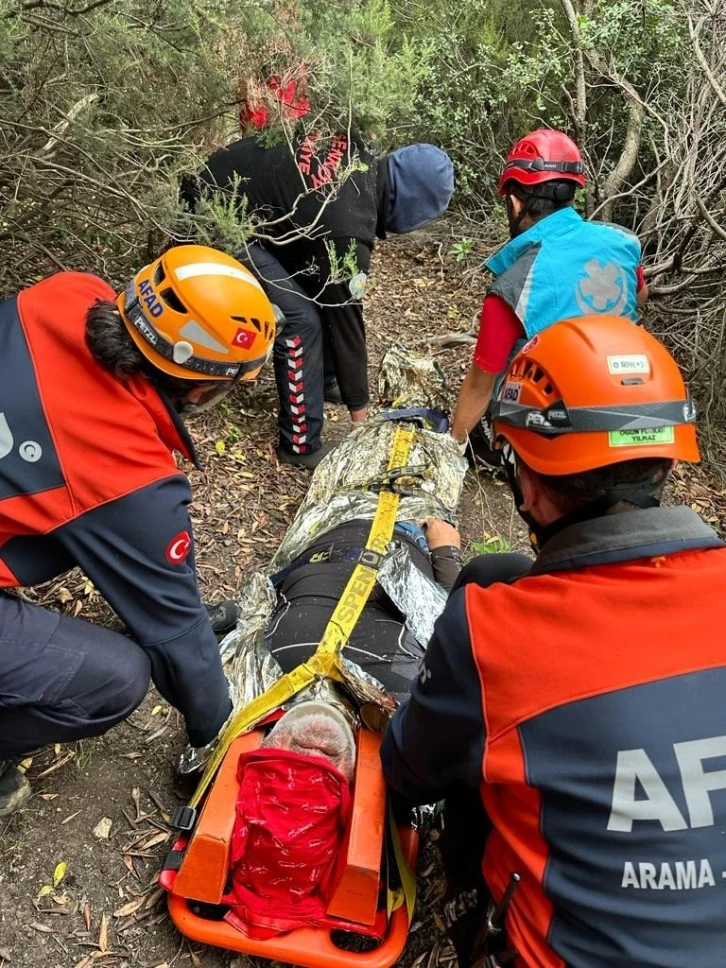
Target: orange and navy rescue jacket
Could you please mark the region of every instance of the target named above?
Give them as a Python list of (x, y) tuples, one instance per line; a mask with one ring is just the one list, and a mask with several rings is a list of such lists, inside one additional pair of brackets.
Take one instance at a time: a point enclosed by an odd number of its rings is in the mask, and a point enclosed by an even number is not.
[(164, 697), (184, 714), (191, 743), (199, 746), (211, 740), (231, 709), (214, 633), (199, 596), (193, 555), (192, 528), (187, 508), (191, 498), (189, 481), (177, 468), (173, 450), (196, 462), (193, 446), (177, 414), (144, 377), (121, 381), (97, 364), (85, 343), (86, 312), (98, 300), (114, 300), (114, 290), (95, 276), (78, 273), (59, 273), (0, 304), (0, 589), (46, 581), (78, 564), (124, 621), (131, 635), (149, 654), (154, 682)]
[(470, 584), (454, 592), (438, 622), (410, 699), (395, 715), (383, 745), (384, 770), (391, 787), (413, 802), (434, 802), (462, 784), (478, 789), (493, 827), (483, 857), (483, 875), (497, 901), (515, 870), (523, 877), (505, 921), (509, 941), (518, 950), (517, 968), (685, 968), (724, 968), (726, 953), (726, 545), (688, 508), (656, 508), (597, 519), (567, 528), (550, 540), (527, 576), (485, 588)]

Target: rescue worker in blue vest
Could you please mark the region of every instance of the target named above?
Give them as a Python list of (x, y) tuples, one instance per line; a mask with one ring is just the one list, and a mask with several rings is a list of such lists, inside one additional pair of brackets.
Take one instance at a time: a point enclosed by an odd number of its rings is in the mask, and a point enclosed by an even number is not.
[[(395, 715), (383, 739), (382, 756), (387, 783), (409, 803), (445, 802), (441, 849), (448, 883), (444, 914), (462, 968), (615, 968), (722, 968), (725, 962), (726, 894), (726, 634), (726, 544), (690, 507), (662, 507), (659, 500), (675, 461), (699, 461), (694, 408), (674, 359), (654, 337), (625, 318), (600, 315), (562, 321), (541, 332), (514, 358), (492, 412), (493, 428), (516, 504), (531, 532), (537, 561), (513, 553), (476, 558), (462, 569), (435, 629), (408, 700)], [(500, 909), (509, 891), (511, 900), (502, 919)]]
[[(235, 622), (236, 610), (223, 604), (210, 610), (201, 603), (195, 565), (193, 533), (188, 507), (192, 497), (188, 478), (177, 467), (174, 450), (196, 464), (195, 449), (179, 415), (217, 402), (239, 381), (254, 379), (271, 352), (275, 333), (274, 310), (254, 275), (228, 255), (200, 245), (172, 249), (138, 273), (119, 296), (100, 278), (80, 272), (57, 273), (0, 304), (0, 817), (27, 801), (31, 789), (14, 761), (37, 747), (100, 735), (128, 716), (144, 698), (151, 678), (162, 696), (182, 713), (192, 745), (201, 747), (213, 739), (231, 711), (229, 691), (214, 631)], [(79, 565), (125, 624), (128, 635), (34, 605), (10, 591), (46, 581)]]
[(471, 366), (463, 382), (452, 422), (452, 435), (463, 444), (475, 429), (472, 439), (475, 454), (490, 457), (486, 434), (479, 426), (510, 359), (526, 341), (558, 320), (602, 312), (638, 321), (638, 311), (648, 296), (640, 260), (640, 243), (633, 233), (617, 225), (585, 221), (573, 208), (576, 190), (586, 185), (583, 160), (576, 144), (563, 132), (543, 129), (530, 133), (512, 147), (499, 180), (498, 190), (505, 200), (511, 240), (485, 263), (495, 278), (483, 302), (478, 337)]

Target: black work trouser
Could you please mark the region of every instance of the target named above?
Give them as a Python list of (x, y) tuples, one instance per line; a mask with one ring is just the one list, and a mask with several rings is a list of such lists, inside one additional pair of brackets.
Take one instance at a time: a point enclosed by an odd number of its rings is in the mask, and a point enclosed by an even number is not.
[(0, 760), (20, 756), (40, 746), (101, 735), (132, 713), (143, 700), (150, 682), (150, 662), (144, 650), (129, 638), (103, 627), (55, 613), (8, 594), (0, 593)]
[[(484, 809), (479, 790), (461, 786), (447, 798), (444, 806), (442, 834), (439, 842), (447, 885), (445, 897), (444, 918), (449, 936), (456, 950), (459, 968), (469, 968), (480, 953), (476, 948), (486, 917), (491, 895), (482, 875), (482, 863), (487, 839), (493, 827)], [(459, 574), (452, 591), (471, 583), (486, 587), (498, 582), (509, 582), (526, 574), (532, 566), (532, 559), (519, 553), (503, 553), (479, 556), (467, 564)]]
[[(265, 638), (266, 645), (286, 674), (310, 658), (317, 647), (356, 566), (354, 561), (322, 559), (315, 563), (301, 556), (297, 568), (294, 561), (289, 572), (278, 586), (278, 604), (270, 620)], [(345, 652), (348, 657), (380, 682), (390, 694), (403, 701), (409, 697), (411, 681), (415, 678), (425, 650), (405, 627), (404, 619), (380, 587), (376, 586), (368, 599), (361, 615), (350, 636)], [(311, 542), (305, 553), (341, 551), (345, 549), (364, 549), (370, 529), (370, 521), (353, 520), (335, 528)], [(406, 546), (417, 568), (433, 580), (434, 574), (428, 554), (398, 530), (395, 538)]]
[(289, 451), (299, 454), (311, 453), (319, 449), (323, 420), (324, 390), (335, 383), (335, 376), (326, 343), (322, 318), (316, 306), (270, 251), (260, 244), (252, 244), (239, 258), (259, 279), (270, 301), (279, 307), (285, 317), (277, 332), (273, 353), (274, 368), (279, 400), (278, 426), (281, 444)]

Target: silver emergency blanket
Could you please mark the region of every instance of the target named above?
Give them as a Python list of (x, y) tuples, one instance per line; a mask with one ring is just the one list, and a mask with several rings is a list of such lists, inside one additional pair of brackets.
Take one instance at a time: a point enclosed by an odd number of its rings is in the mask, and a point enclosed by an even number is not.
[(425, 644), (429, 641), (433, 633), (435, 622), (443, 610), (447, 599), (447, 593), (412, 563), (408, 549), (404, 546), (391, 552), (378, 571), (377, 581), (405, 618), (406, 626), (419, 643)]
[(379, 369), (379, 399), (385, 405), (394, 408), (425, 407), (450, 413), (452, 401), (444, 374), (438, 363), (430, 358), (410, 353), (402, 343), (396, 343), (386, 353)]
[[(378, 503), (378, 488), (385, 486), (389, 457), (395, 432), (399, 424), (378, 414), (373, 416), (346, 437), (325, 459), (316, 470), (305, 498), (270, 566), (273, 573), (283, 568), (305, 551), (313, 541), (332, 529), (355, 519), (372, 520)], [(400, 478), (400, 486), (414, 492), (401, 497), (396, 520), (421, 524), (427, 516), (436, 516), (453, 523), (467, 465), (451, 435), (417, 427), (415, 439), (410, 450), (407, 467), (408, 473)]]
[[(265, 645), (265, 630), (276, 604), (276, 594), (269, 577), (288, 565), (323, 534), (352, 520), (373, 520), (381, 487), (395, 486), (402, 490), (396, 520), (421, 525), (427, 516), (436, 516), (454, 523), (467, 465), (451, 435), (433, 430), (434, 416), (402, 421), (386, 419), (391, 408), (424, 408), (431, 411), (449, 410), (450, 400), (442, 370), (434, 361), (412, 354), (398, 343), (388, 351), (380, 367), (379, 392), (383, 405), (363, 424), (348, 435), (316, 468), (307, 494), (268, 568), (250, 575), (238, 594), (240, 613), (236, 628), (221, 642), (220, 649), (233, 696), (233, 715), (270, 687), (284, 673)], [(446, 594), (417, 569), (404, 549), (392, 542), (390, 556), (379, 571), (379, 581), (417, 640), (425, 645), (446, 600)], [(292, 701), (317, 698), (335, 703), (349, 713), (357, 711), (368, 727), (382, 729), (397, 704), (382, 685), (344, 655), (342, 663), (343, 684), (328, 681), (316, 682)], [(395, 429), (400, 425), (416, 428), (406, 467), (391, 480), (387, 470)], [(183, 774), (203, 767), (215, 744), (200, 750), (186, 749), (178, 767)]]

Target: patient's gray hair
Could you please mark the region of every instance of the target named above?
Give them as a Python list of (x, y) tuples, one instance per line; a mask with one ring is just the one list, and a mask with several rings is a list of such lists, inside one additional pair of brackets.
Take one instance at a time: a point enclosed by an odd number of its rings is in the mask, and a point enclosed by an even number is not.
[(330, 761), (348, 780), (352, 780), (355, 760), (355, 746), (352, 731), (342, 723), (323, 712), (311, 712), (295, 715), (286, 724), (289, 714), (283, 715), (262, 743), (262, 747), (286, 749), (302, 755), (319, 756)]

